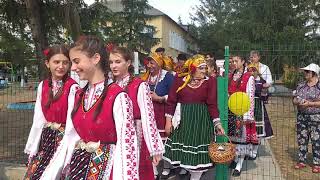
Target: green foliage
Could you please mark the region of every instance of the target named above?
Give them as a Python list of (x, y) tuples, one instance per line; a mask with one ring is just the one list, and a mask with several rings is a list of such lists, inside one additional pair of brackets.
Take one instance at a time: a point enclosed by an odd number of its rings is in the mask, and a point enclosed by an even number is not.
[(223, 50), (225, 45), (229, 45), (231, 50), (236, 49), (244, 49), (244, 47), (251, 47), (272, 46), (280, 44), (286, 44), (307, 43), (316, 34), (316, 27), (319, 27), (320, 4), (313, 0), (301, 1), (275, 0), (222, 0), (200, 0), (201, 4), (196, 7), (196, 12), (193, 16), (193, 20), (199, 25), (198, 29), (199, 33), (200, 49), (204, 52), (216, 52), (217, 56), (223, 56)]
[(297, 71), (288, 71), (286, 76), (288, 76), (284, 79), (283, 80), (284, 86), (290, 89), (295, 89), (297, 87), (298, 83), (302, 81), (303, 79), (303, 75)]
[(108, 24), (112, 18), (112, 13), (105, 3), (97, 2), (92, 5), (88, 7), (84, 7), (80, 9), (80, 17), (81, 21), (82, 33), (87, 34), (95, 35), (100, 37), (105, 40), (108, 40), (111, 29), (110, 25)]
[(112, 16), (111, 20), (112, 26), (112, 31), (110, 31), (109, 37), (111, 42), (123, 45), (127, 45), (131, 49), (136, 51), (145, 52), (150, 52), (152, 46), (156, 45), (159, 41), (159, 39), (152, 37), (155, 33), (155, 27), (147, 25), (146, 22), (150, 17), (144, 13), (150, 8), (147, 3), (147, 0), (122, 0), (123, 10), (120, 12), (115, 12)]
[(32, 48), (30, 45), (32, 41), (31, 38), (31, 32), (27, 30), (27, 23), (28, 23), (26, 14), (26, 10), (25, 6), (22, 1), (9, 0), (7, 1), (0, 1), (0, 59), (3, 61), (9, 61), (18, 64), (24, 64), (25, 62), (24, 60), (26, 56), (30, 57), (32, 53)]

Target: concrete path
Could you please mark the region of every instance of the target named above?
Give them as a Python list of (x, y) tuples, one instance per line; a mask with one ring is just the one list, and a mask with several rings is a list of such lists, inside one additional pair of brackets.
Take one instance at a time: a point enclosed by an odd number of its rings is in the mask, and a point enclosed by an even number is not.
[[(258, 158), (254, 161), (245, 160), (242, 170), (241, 176), (236, 178), (231, 176), (232, 172), (231, 170), (230, 173), (229, 179), (234, 180), (283, 180), (279, 166), (276, 162), (269, 145), (268, 141), (262, 141), (258, 151)], [(14, 165), (10, 164), (0, 164), (0, 180), (22, 180), (26, 170), (25, 166)], [(215, 180), (215, 169), (211, 169), (202, 176), (201, 180)], [(177, 175), (172, 174), (168, 180), (188, 180), (190, 176), (180, 177)]]
[[(232, 177), (232, 172), (230, 169), (229, 178), (229, 179), (234, 180), (284, 180), (281, 175), (280, 167), (279, 166), (276, 162), (271, 150), (268, 142), (263, 140), (258, 150), (258, 156), (256, 160), (255, 161), (245, 160), (243, 165), (242, 170), (241, 176), (237, 177)], [(215, 178), (215, 169), (212, 169), (207, 172), (201, 177), (201, 180), (214, 180)], [(167, 180), (189, 180), (190, 176), (180, 177), (177, 175), (172, 174), (170, 178)]]
[(10, 164), (4, 163), (0, 163), (0, 179), (3, 180), (23, 180), (24, 175), (26, 171), (26, 166), (22, 165)]

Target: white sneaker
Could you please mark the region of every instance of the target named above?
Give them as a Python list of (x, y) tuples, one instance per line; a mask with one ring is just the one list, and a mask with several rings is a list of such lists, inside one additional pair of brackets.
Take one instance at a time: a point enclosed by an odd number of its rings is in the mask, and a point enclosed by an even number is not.
[(184, 175), (188, 173), (187, 172), (185, 169), (181, 169), (179, 173), (180, 175)]
[(163, 169), (162, 174), (164, 176), (166, 176), (170, 174), (170, 169)]

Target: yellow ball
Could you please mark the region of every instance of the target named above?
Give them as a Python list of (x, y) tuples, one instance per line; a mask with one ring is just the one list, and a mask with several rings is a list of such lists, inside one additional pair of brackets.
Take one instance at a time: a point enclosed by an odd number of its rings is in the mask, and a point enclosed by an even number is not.
[(250, 105), (250, 100), (247, 94), (243, 92), (234, 92), (229, 98), (228, 102), (228, 106), (231, 112), (238, 116), (243, 115), (247, 112), (249, 111)]

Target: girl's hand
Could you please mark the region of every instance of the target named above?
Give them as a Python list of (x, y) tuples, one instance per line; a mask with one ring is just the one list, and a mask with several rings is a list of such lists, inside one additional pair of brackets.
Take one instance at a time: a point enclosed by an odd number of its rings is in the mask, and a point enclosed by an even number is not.
[(172, 124), (171, 119), (166, 119), (165, 130), (166, 135), (169, 136), (170, 136), (170, 135), (172, 132)]
[(158, 165), (162, 158), (162, 156), (160, 155), (154, 155), (153, 158), (153, 163), (156, 167)]
[(153, 101), (156, 101), (161, 103), (164, 102), (163, 99), (164, 101), (163, 97), (159, 96), (154, 92), (150, 92), (150, 95)]

